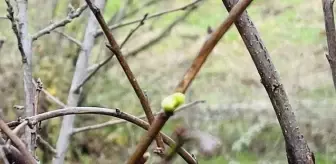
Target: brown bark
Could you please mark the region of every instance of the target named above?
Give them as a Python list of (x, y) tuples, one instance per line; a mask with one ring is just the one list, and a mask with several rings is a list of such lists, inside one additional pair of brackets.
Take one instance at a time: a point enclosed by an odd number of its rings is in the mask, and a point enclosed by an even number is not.
[[(265, 88), (271, 101), (281, 127), (283, 135), (285, 140), (288, 163), (291, 164), (314, 164), (314, 155), (310, 150), (303, 136), (300, 131), (293, 111), (284, 88), (280, 80), (280, 78), (271, 60), (271, 58), (263, 42), (260, 37), (258, 32), (253, 23), (249, 17), (246, 10), (235, 23), (236, 26), (253, 60), (260, 76), (261, 77), (261, 81)], [(237, 0), (222, 0), (227, 10), (230, 11), (233, 6), (239, 1)]]
[(249, 5), (252, 1), (253, 0), (242, 0), (232, 9), (234, 10), (230, 11), (229, 15), (224, 21), (211, 35), (208, 40), (205, 41), (199, 52), (197, 57), (194, 60), (190, 68), (187, 70), (182, 79), (179, 83), (175, 89), (175, 92), (180, 92), (185, 93), (188, 88), (191, 84), (194, 79), (211, 52), (216, 45), (223, 36), (229, 29), (233, 23), (236, 19)]
[(333, 7), (334, 0), (322, 0), (323, 9), (325, 22), (325, 28), (328, 46), (328, 55), (326, 55), (328, 62), (329, 62), (332, 74), (333, 81), (335, 89), (336, 89), (336, 34), (334, 18)]

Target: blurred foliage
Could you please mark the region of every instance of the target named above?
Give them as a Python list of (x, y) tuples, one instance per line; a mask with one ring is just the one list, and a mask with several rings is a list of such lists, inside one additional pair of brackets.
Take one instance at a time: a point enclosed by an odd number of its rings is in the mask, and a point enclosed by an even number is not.
[[(304, 133), (315, 153), (317, 163), (326, 164), (335, 163), (336, 144), (334, 140), (335, 130), (331, 119), (335, 112), (330, 112), (335, 106), (334, 100), (335, 96), (328, 64), (325, 58), (326, 42), (322, 12), (320, 1), (289, 0), (277, 1), (260, 0), (254, 2), (248, 10), (265, 43), (280, 74), (292, 102), (297, 103), (306, 99), (318, 102), (327, 101), (327, 106), (309, 106), (308, 112), (301, 108), (296, 110), (303, 113), (319, 112), (319, 116), (297, 115)], [(190, 143), (184, 146), (196, 155), (200, 163), (286, 163), (285, 150), (281, 132), (274, 113), (270, 105), (262, 118), (252, 107), (236, 116), (220, 108), (196, 108), (169, 121), (162, 131), (170, 136), (178, 125), (205, 131), (219, 137), (223, 143), (220, 156), (209, 158), (199, 153), (196, 146)], [(158, 44), (128, 60), (130, 66), (137, 78), (141, 87), (146, 91), (154, 111), (159, 111), (161, 99), (166, 95), (170, 94), (197, 53), (204, 40), (208, 26), (214, 29), (226, 18), (227, 12), (220, 1), (207, 0), (200, 8), (173, 30), (170, 35)], [(206, 100), (209, 105), (241, 103), (262, 101), (269, 102), (268, 97), (259, 81), (259, 76), (247, 51), (234, 25), (217, 45), (187, 93), (187, 101)], [(67, 153), (67, 163), (119, 163), (128, 157), (145, 131), (128, 123), (78, 134), (72, 136), (69, 153)], [(57, 33), (53, 32), (36, 40), (33, 47), (34, 55), (34, 76), (42, 79), (45, 89), (64, 102), (66, 101), (73, 74), (75, 61), (80, 48)], [(84, 86), (84, 92), (87, 96), (81, 106), (97, 106), (115, 108), (137, 115), (143, 114), (140, 104), (125, 75), (114, 58), (95, 77)], [(12, 108), (13, 104), (23, 104), (24, 100), (21, 65), (15, 40), (8, 21), (0, 19), (0, 25), (4, 30), (0, 30), (0, 38), (5, 38), (5, 43), (0, 52), (2, 59), (0, 63), (0, 103), (6, 115), (6, 119), (11, 120), (15, 118)], [(29, 19), (31, 23), (30, 30), (32, 34), (48, 25), (50, 20), (57, 21), (66, 17), (68, 0), (59, 0), (52, 19), (51, 3), (38, 1), (30, 1)], [(122, 50), (127, 51), (136, 47), (165, 27), (184, 12), (175, 12), (146, 22)], [(85, 11), (81, 17), (59, 30), (81, 41), (83, 37), (89, 12)], [(155, 5), (143, 9), (126, 20), (140, 18), (146, 13), (154, 13), (183, 5), (191, 0), (172, 1), (162, 1)], [(260, 119), (267, 121), (267, 125), (255, 133), (240, 152), (232, 151), (232, 145), (249, 131), (252, 126), (258, 123)], [(91, 65), (106, 58), (110, 54), (106, 52), (104, 38), (99, 37), (92, 52)], [(84, 126), (106, 121), (111, 119), (105, 116), (84, 115), (76, 117), (76, 127)], [(46, 130), (50, 142), (55, 145), (58, 135), (61, 119), (54, 119), (47, 122)], [(108, 0), (103, 13), (107, 21), (124, 5), (123, 1)], [(113, 31), (119, 43), (123, 40), (129, 31), (137, 25), (133, 25)], [(143, 1), (133, 1), (134, 5), (130, 6), (130, 11), (141, 5)], [(200, 117), (189, 122), (185, 119), (203, 112)], [(53, 110), (60, 107), (51, 103), (45, 110)], [(0, 14), (5, 15), (5, 4), (0, 3)], [(217, 115), (210, 114), (210, 110), (219, 110)], [(180, 158), (176, 158), (176, 163), (183, 163)], [(223, 115), (222, 119), (214, 119), (214, 117)], [(43, 151), (39, 150), (39, 155), (43, 156)]]

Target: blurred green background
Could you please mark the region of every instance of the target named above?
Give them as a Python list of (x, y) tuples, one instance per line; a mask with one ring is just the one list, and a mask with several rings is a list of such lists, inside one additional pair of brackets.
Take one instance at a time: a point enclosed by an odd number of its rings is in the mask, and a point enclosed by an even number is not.
[[(267, 94), (260, 82), (260, 78), (248, 52), (235, 27), (231, 27), (215, 48), (187, 92), (187, 101), (206, 100), (206, 103), (189, 110), (178, 113), (173, 119), (169, 120), (163, 131), (170, 136), (175, 128), (182, 125), (191, 129), (197, 129), (215, 136), (221, 141), (220, 152), (210, 157), (201, 153), (198, 146), (192, 143), (186, 143), (185, 147), (197, 156), (199, 163), (237, 163), (246, 164), (287, 163), (282, 134)], [(256, 0), (249, 6), (248, 11), (264, 42), (279, 73), (305, 137), (319, 164), (330, 164), (336, 162), (335, 113), (335, 92), (328, 63), (325, 56), (327, 50), (321, 1), (309, 0), (284, 0), (280, 1)], [(220, 0), (205, 0), (190, 16), (176, 25), (163, 39), (132, 57), (128, 58), (128, 62), (140, 85), (147, 93), (153, 110), (159, 111), (161, 99), (173, 91), (201, 47), (207, 35), (207, 27), (214, 29), (229, 15)], [(144, 131), (131, 124), (121, 124), (78, 134), (72, 136), (69, 150), (67, 154), (66, 163), (122, 163), (131, 154)], [(40, 38), (33, 44), (34, 64), (34, 77), (40, 77), (44, 84), (44, 88), (65, 102), (72, 79), (78, 47), (57, 33), (53, 32)], [(117, 107), (123, 111), (137, 115), (143, 114), (139, 101), (116, 59), (112, 59), (97, 75), (84, 86), (84, 98), (80, 105), (85, 106)], [(10, 21), (0, 18), (0, 36), (5, 42), (0, 51), (0, 103), (7, 120), (15, 119), (12, 106), (16, 104), (24, 104), (24, 97), (20, 57), (15, 36), (12, 31)], [(32, 34), (47, 26), (51, 20), (57, 21), (66, 18), (68, 0), (58, 0), (55, 10), (51, 6), (52, 1), (29, 0), (29, 29)], [(146, 21), (132, 37), (122, 50), (126, 54), (158, 35), (177, 18), (186, 11), (179, 11)], [(140, 18), (146, 13), (154, 13), (179, 7), (191, 2), (191, 0), (158, 0), (155, 4), (141, 9), (136, 13), (121, 22)], [(88, 15), (87, 11), (78, 18), (59, 30), (81, 41), (83, 37)], [(89, 64), (94, 64), (106, 58), (109, 54), (105, 46), (104, 37), (98, 37)], [(50, 120), (44, 128), (46, 140), (55, 145), (58, 135), (61, 118)], [(107, 116), (86, 115), (76, 117), (76, 128), (110, 120)], [(108, 21), (125, 3), (120, 0), (107, 0), (104, 16)], [(119, 44), (136, 24), (112, 31)], [(42, 103), (42, 111), (53, 110), (59, 108), (46, 98)], [(39, 156), (50, 163), (50, 153), (39, 149)], [(146, 1), (134, 1), (127, 11), (135, 9)], [(0, 15), (6, 15), (6, 5), (3, 1), (0, 5)], [(175, 163), (183, 163), (180, 157), (176, 157)], [(80, 1), (81, 5), (86, 1)]]

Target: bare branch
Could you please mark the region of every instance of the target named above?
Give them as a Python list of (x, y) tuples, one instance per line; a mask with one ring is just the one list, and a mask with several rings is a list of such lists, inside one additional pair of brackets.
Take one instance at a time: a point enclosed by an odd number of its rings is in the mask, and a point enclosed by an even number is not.
[(252, 1), (253, 0), (240, 0), (233, 8), (230, 12), (228, 16), (220, 26), (213, 32), (208, 40), (206, 40), (198, 54), (198, 55), (194, 60), (192, 64), (185, 74), (184, 75), (183, 79), (180, 81), (175, 90), (176, 92), (180, 92), (185, 93), (187, 89), (190, 85), (194, 79), (209, 55), (218, 42), (228, 30), (234, 22), (240, 15), (248, 6)]
[(164, 113), (159, 113), (158, 116), (155, 117), (155, 119), (149, 128), (147, 134), (144, 135), (141, 139), (137, 146), (135, 151), (134, 152), (130, 157), (127, 162), (127, 164), (136, 164), (138, 160), (140, 160), (143, 156), (152, 142), (163, 127), (168, 120), (173, 114), (173, 112), (162, 112)]
[(14, 128), (16, 129), (13, 130), (13, 134), (17, 135), (20, 130), (25, 127), (28, 123), (26, 120), (24, 121)]
[(70, 12), (66, 18), (64, 19), (49, 25), (32, 36), (32, 40), (34, 41), (38, 39), (40, 37), (44, 35), (48, 34), (55, 29), (60, 27), (64, 26), (69, 23), (74, 19), (80, 16), (87, 7), (87, 5), (83, 5), (75, 11)]
[(0, 19), (4, 19), (8, 20), (9, 18), (6, 16), (0, 16)]
[(5, 154), (4, 147), (3, 145), (0, 145), (0, 155), (2, 160), (4, 164), (10, 164)]
[(82, 47), (82, 44), (80, 43), (81, 42), (72, 37), (68, 35), (63, 32), (56, 30), (52, 31), (59, 34), (62, 36), (72, 42), (76, 44), (77, 46)]
[[(131, 70), (123, 56), (120, 50), (120, 48), (113, 36), (109, 31), (108, 27), (103, 17), (100, 12), (99, 8), (93, 5), (91, 1), (90, 0), (86, 0), (86, 2), (99, 23), (105, 35), (109, 42), (110, 46), (107, 47), (116, 55), (116, 56), (128, 79), (137, 95), (143, 108), (149, 122), (151, 124), (154, 119), (149, 103), (144, 94), (138, 83)], [(157, 144), (160, 148), (164, 149), (164, 145), (163, 143), (160, 135), (158, 135), (157, 140)]]
[[(26, 128), (25, 127), (28, 123), (28, 121), (24, 120), (26, 121), (24, 121), (17, 126), (16, 126), (14, 130), (12, 131), (14, 135), (18, 135), (18, 133), (22, 128)], [(10, 146), (11, 142), (11, 140), (7, 140), (6, 145), (9, 146)]]
[(0, 128), (11, 140), (18, 148), (23, 155), (25, 159), (25, 161), (29, 164), (35, 164), (36, 162), (32, 155), (29, 152), (26, 148), (24, 144), (10, 129), (2, 119), (0, 119)]
[[(147, 122), (136, 117), (132, 115), (121, 111), (122, 110), (116, 109), (101, 108), (95, 107), (68, 107), (63, 109), (53, 110), (48, 112), (25, 118), (31, 126), (35, 125), (39, 122), (54, 118), (63, 116), (67, 115), (88, 114), (97, 114), (111, 116), (126, 120), (127, 121), (132, 123), (146, 130), (148, 130), (149, 126), (150, 126)], [(181, 148), (178, 152), (181, 157), (189, 163), (196, 164), (196, 162), (193, 158), (185, 149)], [(163, 136), (163, 140), (167, 145), (171, 146), (175, 145), (175, 143), (171, 138), (166, 135), (162, 133), (159, 133)], [(17, 125), (19, 121), (13, 121), (9, 123), (7, 124), (9, 125)], [(181, 108), (184, 106), (180, 107)]]
[(16, 36), (18, 44), (18, 48), (20, 52), (22, 59), (22, 63), (26, 63), (27, 62), (27, 58), (25, 54), (25, 52), (23, 48), (22, 42), (20, 37), (20, 33), (15, 20), (14, 17), (14, 13), (12, 5), (11, 5), (9, 0), (5, 0), (6, 3), (8, 8), (7, 9), (8, 14), (7, 17), (11, 22), (12, 25), (12, 29), (14, 33)]
[(39, 144), (40, 145), (44, 147), (55, 155), (57, 155), (57, 152), (55, 148), (52, 147), (54, 146), (52, 146), (39, 135), (37, 137), (37, 141)]
[(159, 35), (150, 40), (146, 43), (145, 43), (134, 50), (131, 51), (126, 54), (125, 55), (126, 58), (133, 57), (139, 53), (146, 50), (147, 49), (154, 45), (159, 43), (165, 36), (167, 36), (176, 25), (187, 18), (192, 12), (193, 11), (195, 10), (197, 6), (194, 6), (194, 7), (187, 9), (189, 10), (175, 20), (169, 25), (164, 29), (162, 31)]
[(172, 160), (177, 153), (177, 149), (178, 151), (188, 139), (187, 130), (187, 129), (182, 127), (178, 127), (178, 128), (174, 130), (174, 134), (176, 137), (176, 145), (172, 147), (168, 154), (165, 156), (161, 163), (164, 164), (172, 163), (171, 162)]
[[(40, 78), (38, 78), (37, 81), (36, 91), (35, 94), (36, 92), (34, 103), (34, 108), (33, 115), (37, 115), (38, 114), (38, 110), (39, 100), (40, 92), (41, 92), (43, 88), (43, 84)], [(34, 151), (31, 152), (33, 153), (35, 157), (36, 155), (36, 151), (35, 151), (37, 147), (37, 142), (36, 144), (37, 136), (37, 127), (35, 126), (32, 127), (31, 136), (31, 143)]]
[[(148, 16), (146, 19), (147, 20), (161, 16), (167, 14), (172, 13), (178, 11), (182, 11), (193, 7), (200, 2), (204, 0), (196, 0), (188, 4), (178, 8), (165, 11), (153, 14)], [(109, 30), (113, 30), (129, 25), (137, 23), (142, 21), (142, 18), (138, 19), (135, 20), (131, 21), (130, 21), (123, 23), (114, 24), (114, 25), (108, 27)], [(98, 37), (104, 34), (103, 30), (98, 30), (96, 34), (96, 37)]]
[(109, 121), (108, 121), (104, 123), (88, 126), (79, 128), (75, 128), (72, 133), (72, 135), (77, 134), (75, 133), (85, 132), (91, 130), (100, 129), (108, 126), (115, 125), (122, 123), (126, 123), (128, 121), (122, 120), (111, 120)]
[[(34, 87), (32, 81), (32, 76), (33, 72), (32, 65), (33, 60), (32, 47), (32, 41), (30, 36), (28, 32), (28, 1), (26, 0), (16, 0), (17, 4), (18, 11), (17, 18), (17, 33), (13, 27), (14, 32), (17, 36), (18, 42), (18, 46), (22, 57), (23, 69), (23, 80), (24, 84), (25, 102), (25, 109), (24, 113), (25, 117), (32, 116), (34, 112)], [(29, 151), (32, 152), (34, 151), (34, 148), (31, 142), (32, 140), (31, 128), (26, 127), (24, 137), (24, 141)], [(12, 14), (8, 14), (13, 16), (13, 12)]]
[[(179, 17), (164, 29), (163, 29), (161, 33), (152, 39), (135, 49), (130, 52), (129, 52), (124, 55), (126, 59), (137, 55), (139, 53), (143, 51), (160, 42), (164, 37), (168, 35), (171, 31), (177, 24), (185, 19), (195, 8), (194, 6), (194, 8), (190, 8), (186, 13)], [(92, 71), (96, 71), (106, 64), (111, 60), (113, 56), (109, 56), (109, 57), (97, 64), (93, 65), (92, 66), (88, 68), (88, 72)], [(92, 73), (90, 75), (94, 73), (92, 72)], [(122, 46), (121, 47), (122, 49)]]
[(142, 20), (141, 22), (140, 20), (140, 22), (135, 28), (130, 31), (122, 43), (121, 42), (120, 49), (121, 49), (134, 33), (136, 31), (143, 25), (146, 18), (147, 18), (148, 14), (145, 14)]
[(128, 7), (132, 1), (133, 0), (124, 0), (122, 8), (121, 6), (118, 11), (116, 11), (110, 19), (110, 20), (107, 21), (107, 25), (109, 25), (117, 23), (121, 21), (125, 15), (125, 13)]
[[(271, 60), (271, 58), (258, 32), (253, 23), (246, 12), (243, 12), (239, 19), (235, 20), (235, 24), (249, 52), (261, 78), (261, 82), (267, 92), (275, 112), (281, 128), (284, 137), (286, 148), (288, 163), (293, 164), (311, 164), (315, 163), (313, 154), (310, 150), (306, 141), (301, 133), (293, 111), (288, 99), (287, 95), (276, 69)], [(230, 11), (235, 4), (238, 4), (242, 1), (234, 0), (222, 0), (227, 10)]]
[(15, 147), (12, 145), (7, 146), (4, 139), (2, 138), (0, 138), (0, 144), (3, 145), (2, 148), (3, 149), (6, 156), (6, 157), (11, 164), (15, 163), (16, 164), (23, 164), (27, 163), (26, 160), (25, 156), (23, 156), (21, 152)]
[(336, 34), (334, 18), (333, 5), (334, 1), (330, 0), (322, 0), (323, 10), (324, 13), (325, 27), (326, 34), (328, 46), (328, 50), (329, 54), (327, 55), (326, 56), (331, 68), (332, 76), (335, 90), (336, 88)]
[[(128, 121), (122, 120), (111, 120), (104, 123), (88, 126), (74, 129), (72, 134), (74, 134), (87, 131), (92, 130), (103, 128), (109, 126), (117, 125), (118, 124), (125, 123)], [(174, 111), (174, 113), (177, 113), (184, 110), (188, 110), (191, 109), (197, 105), (204, 103), (206, 102), (202, 100), (198, 101), (195, 101), (191, 103), (187, 104), (184, 105)], [(146, 117), (146, 115), (140, 115), (142, 116), (138, 116), (137, 118), (141, 119), (145, 119)], [(157, 113), (153, 115), (155, 116), (159, 113)]]
[[(66, 107), (66, 104), (65, 104), (56, 97), (52, 95), (46, 90), (43, 88), (42, 87), (42, 92), (50, 99), (54, 102), (61, 107)], [(37, 86), (37, 85), (35, 81), (34, 80), (33, 78), (33, 83), (35, 86), (36, 88)]]
[(141, 6), (133, 10), (128, 13), (123, 17), (121, 18), (126, 18), (131, 16), (135, 14), (141, 9), (146, 8), (144, 7), (148, 7), (157, 3), (161, 1), (159, 0), (150, 0), (150, 1), (143, 3), (145, 4), (139, 5)]
[[(71, 85), (69, 92), (67, 106), (77, 106), (80, 99), (82, 92), (82, 88), (76, 91), (76, 87), (83, 81), (87, 74), (87, 70), (90, 54), (91, 56), (91, 51), (94, 46), (95, 37), (94, 36), (95, 32), (98, 27), (98, 24), (96, 20), (94, 14), (91, 13), (91, 11), (88, 19), (84, 38), (80, 52), (77, 60), (73, 77)], [(61, 128), (58, 139), (56, 144), (57, 156), (53, 158), (53, 164), (63, 164), (70, 140), (71, 133), (74, 125), (75, 117), (74, 114), (63, 118)], [(100, 8), (104, 8), (106, 0), (95, 0), (95, 4)]]
[[(98, 72), (100, 68), (106, 64), (113, 58), (114, 54), (112, 52), (111, 55), (96, 67), (95, 70), (94, 70), (88, 75), (86, 77), (78, 86), (75, 90), (78, 90), (80, 88), (87, 82)], [(120, 47), (121, 49), (124, 45), (133, 34), (136, 30), (144, 24), (144, 21), (141, 21), (134, 30), (133, 28), (126, 37), (124, 41), (122, 43)], [(146, 14), (143, 19), (144, 20), (146, 19), (147, 15), (148, 14)]]

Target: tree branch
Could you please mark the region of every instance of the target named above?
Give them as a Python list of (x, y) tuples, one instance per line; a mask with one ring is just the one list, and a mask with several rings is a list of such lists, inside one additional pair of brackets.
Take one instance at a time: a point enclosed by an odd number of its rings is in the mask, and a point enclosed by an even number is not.
[(24, 157), (26, 162), (26, 163), (31, 164), (35, 164), (36, 162), (32, 155), (29, 152), (26, 148), (24, 144), (10, 129), (2, 119), (0, 119), (0, 128), (12, 141), (18, 148)]
[(55, 29), (60, 27), (64, 26), (69, 23), (74, 19), (80, 16), (87, 7), (87, 5), (83, 5), (75, 11), (70, 12), (66, 18), (64, 19), (49, 25), (32, 36), (32, 40), (34, 41), (38, 39), (40, 37), (44, 35), (48, 34)]
[(42, 146), (44, 147), (55, 155), (57, 155), (57, 152), (55, 148), (52, 147), (54, 146), (52, 146), (39, 135), (38, 134), (37, 139), (38, 143)]
[[(100, 68), (106, 64), (113, 58), (114, 54), (112, 52), (111, 55), (96, 67), (95, 70), (94, 70), (88, 75), (86, 77), (78, 86), (75, 90), (78, 90), (80, 88), (87, 82), (98, 72)], [(120, 50), (128, 40), (133, 34), (136, 30), (144, 24), (144, 21), (141, 21), (137, 26), (136, 28), (131, 30), (122, 43), (120, 47)], [(144, 20), (146, 19), (147, 15), (148, 14), (146, 14), (143, 19)]]
[[(82, 88), (76, 91), (76, 88), (83, 80), (87, 74), (87, 70), (90, 54), (91, 56), (91, 51), (94, 45), (95, 38), (94, 37), (95, 32), (98, 27), (98, 24), (96, 20), (94, 15), (90, 12), (89, 18), (88, 19), (83, 42), (78, 56), (72, 81), (69, 92), (68, 97), (67, 106), (77, 106), (81, 96), (82, 92)], [(70, 140), (71, 133), (74, 125), (75, 118), (74, 114), (69, 116), (65, 116), (62, 122), (61, 128), (58, 139), (56, 144), (57, 156), (53, 158), (53, 164), (63, 164)], [(104, 8), (106, 0), (95, 0), (95, 4), (100, 8)]]
[(230, 11), (228, 16), (220, 26), (213, 32), (208, 40), (206, 40), (199, 52), (197, 57), (194, 60), (191, 66), (184, 75), (182, 80), (180, 81), (175, 90), (176, 92), (180, 92), (185, 93), (187, 89), (191, 84), (193, 80), (194, 79), (209, 55), (213, 49), (226, 32), (227, 32), (233, 23), (241, 14), (248, 6), (252, 1), (253, 0), (241, 0), (235, 5), (231, 11)]
[(174, 130), (174, 134), (176, 137), (176, 145), (172, 147), (168, 154), (167, 154), (161, 162), (163, 164), (167, 164), (171, 163), (172, 160), (177, 153), (177, 152), (183, 145), (188, 139), (187, 131), (189, 131), (186, 128), (180, 127)]
[[(122, 119), (123, 119), (136, 125), (146, 130), (148, 130), (148, 129), (150, 125), (145, 121), (138, 118), (134, 116), (121, 111), (118, 109), (99, 108), (97, 107), (69, 107), (62, 109), (54, 110), (26, 118), (24, 119), (27, 120), (30, 125), (35, 125), (39, 122), (54, 118), (63, 116), (67, 115), (88, 114), (95, 114), (106, 115), (116, 117)], [(178, 152), (181, 157), (189, 163), (194, 164), (196, 164), (196, 162), (193, 158), (185, 149), (181, 148)], [(162, 133), (160, 133), (163, 138), (163, 140), (166, 144), (170, 146), (175, 145), (175, 142), (170, 138), (166, 135)], [(10, 125), (16, 125), (20, 123), (17, 121), (13, 121), (7, 124)]]
[(81, 42), (76, 39), (68, 35), (63, 32), (56, 30), (52, 31), (59, 34), (62, 36), (72, 42), (76, 44), (77, 46), (82, 47), (82, 44), (80, 43)]
[[(24, 84), (25, 102), (25, 114), (24, 114), (26, 117), (31, 116), (34, 114), (34, 105), (33, 107), (34, 101), (34, 86), (32, 82), (32, 75), (33, 71), (32, 66), (33, 59), (32, 50), (32, 41), (30, 36), (28, 32), (28, 4), (27, 0), (16, 0), (18, 8), (17, 20), (18, 26), (17, 33), (13, 27), (14, 32), (17, 36), (19, 42), (18, 43), (18, 47), (20, 51), (22, 57), (23, 69), (23, 80)], [(24, 141), (27, 147), (30, 152), (34, 152), (34, 147), (32, 144), (32, 129), (26, 127), (24, 137)]]
[[(5, 152), (6, 157), (11, 164), (15, 163), (16, 164), (23, 164), (27, 163), (26, 160), (25, 156), (23, 156), (21, 152), (15, 147), (12, 145), (8, 145), (10, 146), (3, 146), (4, 154)], [(6, 144), (4, 139), (2, 138), (0, 138), (0, 143), (1, 145), (5, 145)]]
[(125, 44), (130, 38), (134, 33), (136, 31), (143, 25), (144, 25), (144, 22), (148, 15), (149, 14), (145, 14), (142, 20), (143, 21), (139, 21), (141, 22), (133, 29), (131, 29), (131, 30), (123, 41), (120, 45), (120, 49), (122, 49), (122, 48)]
[[(137, 81), (122, 54), (118, 45), (113, 36), (109, 31), (108, 27), (105, 21), (100, 12), (99, 8), (93, 5), (91, 1), (90, 0), (86, 0), (87, 3), (92, 12), (95, 16), (101, 27), (104, 32), (105, 35), (111, 46), (112, 47), (108, 47), (116, 56), (127, 77), (138, 97), (146, 115), (149, 122), (151, 124), (154, 118), (148, 101), (145, 96)], [(158, 135), (157, 140), (157, 144), (160, 148), (164, 149), (164, 146), (162, 141), (161, 136)]]
[(147, 134), (142, 137), (136, 148), (136, 149), (129, 159), (128, 158), (127, 164), (136, 164), (138, 160), (140, 160), (143, 156), (146, 151), (154, 139), (160, 131), (164, 125), (173, 114), (174, 113), (162, 112), (164, 113), (159, 113), (157, 117), (156, 116), (154, 121), (149, 128)]
[[(66, 105), (56, 97), (52, 95), (46, 90), (43, 88), (42, 87), (42, 92), (50, 99), (54, 102), (61, 107), (66, 107)], [(37, 86), (37, 85), (34, 79), (33, 78), (33, 83), (36, 88)]]
[(336, 33), (335, 26), (333, 9), (333, 5), (334, 1), (332, 0), (322, 0), (323, 10), (324, 13), (325, 27), (326, 34), (328, 46), (328, 50), (329, 54), (327, 55), (326, 56), (331, 68), (332, 75), (334, 87), (336, 90)]
[[(178, 8), (165, 11), (153, 14), (148, 16), (146, 19), (147, 20), (161, 16), (167, 14), (172, 13), (178, 11), (182, 11), (193, 7), (200, 2), (204, 0), (196, 0), (188, 4)], [(126, 26), (137, 23), (142, 21), (142, 18), (141, 18), (139, 19), (138, 19), (130, 21), (123, 23), (114, 24), (114, 25), (108, 27), (109, 30), (113, 30)], [(96, 37), (98, 37), (104, 34), (103, 30), (98, 30), (96, 33)]]
[(22, 41), (20, 35), (20, 33), (15, 20), (14, 17), (14, 11), (12, 5), (11, 5), (9, 0), (5, 0), (5, 1), (7, 5), (7, 13), (8, 11), (7, 18), (11, 21), (12, 27), (12, 29), (17, 39), (18, 44), (18, 48), (20, 52), (22, 59), (22, 63), (26, 63), (27, 62), (27, 58), (25, 54), (25, 52), (23, 48)]
[(128, 13), (127, 13), (122, 17), (123, 19), (131, 16), (137, 13), (138, 13), (139, 10), (144, 8), (147, 7), (148, 7), (155, 4), (159, 2), (161, 0), (151, 0), (147, 2), (146, 2), (139, 7), (133, 10)]
[[(311, 164), (315, 163), (313, 153), (311, 153), (306, 141), (300, 131), (293, 111), (284, 88), (280, 81), (280, 78), (271, 60), (271, 58), (261, 38), (260, 37), (258, 32), (246, 11), (234, 22), (249, 52), (261, 78), (261, 81), (264, 87), (267, 92), (276, 114), (281, 127), (285, 142), (287, 154), (288, 164)], [(234, 0), (222, 0), (227, 10), (230, 11), (237, 2), (239, 3), (242, 1)]]
[(128, 59), (126, 58), (132, 57), (145, 50), (154, 45), (158, 43), (166, 36), (167, 36), (176, 25), (187, 18), (197, 7), (197, 5), (194, 6), (190, 8), (182, 15), (175, 20), (169, 25), (164, 29), (162, 31), (160, 34), (146, 43), (145, 43), (134, 50), (125, 54), (125, 58)]
[[(125, 123), (128, 121), (122, 120), (111, 120), (104, 123), (88, 126), (77, 128), (74, 129), (72, 133), (74, 136), (74, 134), (87, 131), (92, 130), (103, 128), (109, 126), (117, 125), (118, 124)], [(205, 103), (205, 101), (201, 100), (200, 101), (196, 101), (182, 106), (174, 111), (174, 113), (177, 113), (181, 111), (191, 109), (197, 105), (202, 104), (200, 103)], [(142, 116), (138, 116), (137, 118), (141, 119), (145, 119), (146, 117), (146, 115), (140, 115)], [(153, 115), (155, 116), (159, 113), (157, 113)]]

